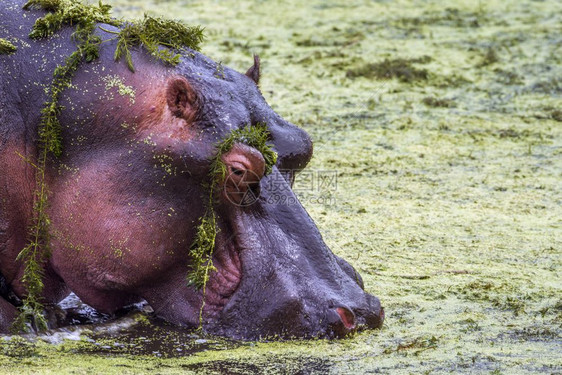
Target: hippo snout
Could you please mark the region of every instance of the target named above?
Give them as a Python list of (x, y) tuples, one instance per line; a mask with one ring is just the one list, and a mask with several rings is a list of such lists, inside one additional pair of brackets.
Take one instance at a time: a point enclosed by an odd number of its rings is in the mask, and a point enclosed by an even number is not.
[(364, 329), (373, 329), (382, 327), (384, 319), (384, 310), (381, 306), (378, 298), (365, 293), (366, 299), (364, 306), (355, 308), (347, 306), (332, 307), (328, 309), (327, 316), (328, 325), (326, 333), (327, 337), (344, 337), (349, 334)]
[(384, 309), (381, 307), (379, 299), (366, 293), (367, 304), (362, 308), (355, 308), (341, 307), (331, 308), (328, 315), (329, 327), (326, 336), (343, 337), (350, 333), (363, 329), (373, 329), (382, 327), (384, 319)]
[(373, 329), (382, 327), (384, 319), (384, 309), (381, 307), (380, 302), (377, 298), (369, 294), (365, 294), (366, 300), (362, 306), (358, 307), (353, 307), (342, 304), (337, 307), (330, 306), (326, 312), (327, 324), (325, 336), (330, 337), (342, 338), (351, 333), (365, 329)]
[(342, 338), (352, 333), (366, 329), (380, 328), (384, 320), (384, 312), (377, 298), (365, 293), (360, 304), (355, 301), (335, 301), (327, 302), (328, 300), (318, 295), (304, 296), (297, 296), (290, 291), (284, 298), (277, 297), (277, 301), (271, 301), (269, 308), (256, 312), (255, 317), (262, 317), (261, 322), (265, 324), (260, 330), (264, 332), (275, 332), (285, 337), (315, 337)]
[[(325, 243), (317, 227), (297, 199), (278, 169), (274, 167), (271, 174), (263, 175), (263, 159), (256, 150), (246, 145), (236, 145), (222, 157), (227, 169), (222, 197), (223, 201), (219, 217), (222, 221), (219, 246), (228, 257), (235, 253), (238, 260), (229, 263), (236, 264), (238, 279), (234, 290), (221, 294), (230, 296), (223, 302), (214, 304), (216, 311), (208, 326), (210, 332), (246, 339), (274, 337), (318, 337), (339, 338), (360, 330), (381, 327), (385, 317), (379, 299), (365, 292), (362, 277), (349, 263), (334, 254)], [(245, 204), (249, 192), (255, 192), (252, 204)], [(224, 274), (219, 262), (215, 262), (219, 270), (211, 276), (213, 284), (213, 275)], [(278, 194), (285, 194), (289, 200), (276, 200)], [(208, 300), (207, 306), (210, 311), (212, 303)], [(286, 205), (279, 202), (295, 202)]]
[[(368, 310), (364, 312), (365, 326), (368, 328), (381, 328), (383, 324), (385, 318), (385, 314), (384, 309), (381, 305), (380, 300), (376, 297), (370, 294), (366, 294), (368, 306)], [(364, 313), (361, 310), (360, 313)]]

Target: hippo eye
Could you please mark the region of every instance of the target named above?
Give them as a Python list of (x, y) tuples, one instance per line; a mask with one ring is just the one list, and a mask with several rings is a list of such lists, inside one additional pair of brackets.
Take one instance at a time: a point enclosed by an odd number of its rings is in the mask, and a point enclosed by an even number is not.
[(234, 168), (231, 168), (233, 174), (238, 175), (236, 176), (241, 176), (245, 173), (242, 170)]

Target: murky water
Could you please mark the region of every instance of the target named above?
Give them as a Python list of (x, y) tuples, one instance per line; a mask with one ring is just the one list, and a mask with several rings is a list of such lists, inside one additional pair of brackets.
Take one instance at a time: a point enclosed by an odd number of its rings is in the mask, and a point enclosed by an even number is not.
[(0, 372), (204, 373), (528, 373), (562, 373), (562, 122), (562, 3), (555, 1), (390, 1), (237, 1), (165, 1), (111, 0), (119, 15), (139, 18), (144, 11), (206, 26), (208, 38), (202, 52), (242, 72), (252, 64), (251, 53), (259, 53), (263, 63), (262, 90), (269, 103), (285, 118), (305, 128), (315, 139), (315, 154), (308, 173), (297, 182), (300, 197), (333, 251), (349, 260), (363, 275), (367, 289), (381, 298), (387, 316), (384, 329), (361, 333), (349, 339), (251, 343), (206, 337), (155, 321), (140, 308), (114, 320), (93, 324), (91, 319), (106, 319), (90, 311), (80, 328), (63, 332), (70, 339), (58, 344), (17, 340), (0, 345)]

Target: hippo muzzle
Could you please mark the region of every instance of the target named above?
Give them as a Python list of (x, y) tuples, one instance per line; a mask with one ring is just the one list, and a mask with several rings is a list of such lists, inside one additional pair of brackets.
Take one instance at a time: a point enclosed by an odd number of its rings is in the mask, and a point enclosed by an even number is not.
[[(279, 188), (292, 199), (283, 200), (294, 204), (273, 204), (270, 196), (280, 193), (269, 189), (267, 179), (283, 179), (277, 169), (272, 174), (263, 178), (261, 182), (260, 195), (253, 204), (246, 206), (236, 206), (226, 203), (224, 208), (224, 241), (219, 242), (218, 254), (227, 249), (234, 249), (237, 253), (231, 263), (235, 270), (231, 274), (240, 276), (239, 286), (214, 319), (210, 319), (208, 329), (213, 332), (239, 338), (255, 338), (272, 336), (291, 337), (342, 337), (351, 332), (365, 328), (379, 328), (382, 324), (385, 315), (378, 299), (364, 291), (361, 278), (349, 263), (334, 255), (326, 245), (313, 221), (293, 194), (288, 183)], [(208, 304), (208, 311), (213, 310), (213, 304)]]
[[(206, 292), (204, 310), (206, 331), (237, 338), (252, 339), (267, 337), (342, 337), (357, 330), (382, 327), (384, 312), (378, 299), (364, 291), (362, 278), (349, 263), (333, 254), (324, 242), (318, 229), (291, 189), (291, 181), (286, 179), (294, 173), (283, 173), (275, 166), (271, 174), (264, 176), (264, 159), (258, 150), (238, 142), (222, 159), (226, 167), (227, 177), (222, 183), (219, 198), (220, 229), (214, 255), (216, 271), (212, 273)], [(304, 157), (309, 158), (310, 150), (302, 150)], [(310, 143), (307, 135), (304, 144)]]

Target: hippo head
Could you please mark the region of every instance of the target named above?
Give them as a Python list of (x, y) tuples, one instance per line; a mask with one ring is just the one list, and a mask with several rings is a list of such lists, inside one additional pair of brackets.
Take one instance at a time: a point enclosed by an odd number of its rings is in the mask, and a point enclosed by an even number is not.
[[(295, 175), (306, 166), (312, 155), (312, 142), (306, 132), (283, 119), (268, 106), (258, 89), (259, 59), (246, 74), (240, 74), (197, 53), (184, 57), (178, 67), (155, 69), (153, 61), (141, 61), (135, 75), (120, 67), (98, 70), (97, 74), (80, 73), (75, 80), (74, 91), (66, 100), (65, 108), (81, 105), (95, 115), (79, 120), (68, 110), (63, 115), (65, 152), (60, 161), (57, 175), (51, 179), (51, 212), (53, 232), (52, 268), (83, 301), (102, 311), (110, 312), (128, 303), (144, 299), (154, 308), (155, 314), (170, 322), (190, 327), (201, 325), (207, 332), (236, 338), (253, 339), (261, 337), (340, 337), (358, 329), (380, 327), (385, 316), (379, 300), (364, 291), (362, 279), (351, 265), (331, 252), (313, 221), (295, 196), (291, 188)], [(266, 175), (264, 156), (256, 149), (239, 140), (220, 158), (228, 171), (212, 200), (218, 228), (213, 255), (213, 269), (204, 290), (188, 284), (187, 276), (193, 263), (189, 253), (201, 219), (208, 208), (210, 161), (216, 153), (216, 146), (233, 131), (266, 123), (269, 135), (269, 144), (279, 156), (270, 173)]]

